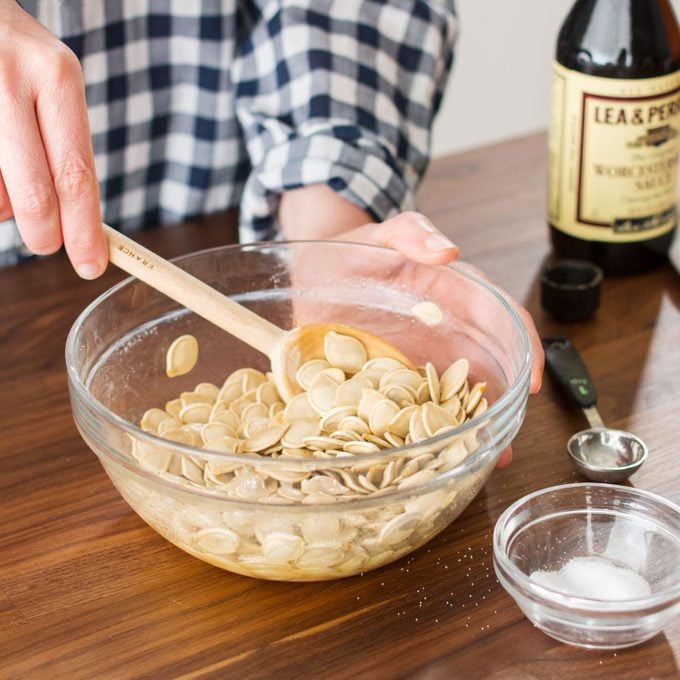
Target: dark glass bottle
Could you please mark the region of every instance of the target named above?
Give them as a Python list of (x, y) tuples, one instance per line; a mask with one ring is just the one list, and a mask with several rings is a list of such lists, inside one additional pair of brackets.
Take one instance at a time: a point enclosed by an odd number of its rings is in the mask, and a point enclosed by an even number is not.
[(549, 216), (551, 239), (556, 256), (585, 259), (598, 263), (608, 275), (625, 275), (649, 269), (664, 261), (677, 226), (676, 192), (677, 162), (680, 143), (680, 31), (669, 0), (576, 0), (559, 33), (554, 68), (552, 115), (550, 135)]

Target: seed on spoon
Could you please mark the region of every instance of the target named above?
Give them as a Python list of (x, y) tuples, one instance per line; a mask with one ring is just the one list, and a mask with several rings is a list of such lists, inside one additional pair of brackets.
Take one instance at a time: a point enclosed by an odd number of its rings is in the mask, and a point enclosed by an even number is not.
[(324, 352), (327, 360), (331, 365), (351, 374), (357, 373), (367, 361), (367, 355), (366, 350), (362, 342), (355, 338), (332, 331), (324, 335)]

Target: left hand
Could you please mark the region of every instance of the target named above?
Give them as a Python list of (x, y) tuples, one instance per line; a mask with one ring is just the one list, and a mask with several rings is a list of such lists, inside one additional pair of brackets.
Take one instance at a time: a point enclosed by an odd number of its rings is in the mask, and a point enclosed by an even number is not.
[[(283, 195), (280, 214), (284, 237), (291, 239), (326, 239), (370, 244), (394, 249), (412, 260), (426, 264), (441, 265), (457, 260), (460, 250), (423, 215), (415, 212), (402, 213), (381, 223), (372, 223), (367, 213), (349, 203), (325, 186), (312, 186), (290, 192)], [(528, 332), (532, 347), (532, 365), (529, 390), (532, 395), (540, 390), (544, 363), (544, 354), (539, 334), (528, 311), (510, 296), (501, 290), (520, 317)], [(504, 467), (512, 461), (512, 452), (509, 446), (499, 457), (498, 467)], [(489, 280), (481, 271), (468, 264), (463, 267), (479, 277)]]

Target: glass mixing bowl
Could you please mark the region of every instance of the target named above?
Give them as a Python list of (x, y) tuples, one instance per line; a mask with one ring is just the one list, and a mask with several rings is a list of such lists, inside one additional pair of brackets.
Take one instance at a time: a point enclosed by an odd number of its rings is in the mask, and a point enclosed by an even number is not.
[(497, 521), (494, 532), (494, 566), (500, 582), (535, 626), (558, 641), (587, 648), (613, 649), (635, 645), (653, 637), (680, 614), (680, 507), (654, 494), (629, 487), (607, 484), (577, 483), (547, 488), (525, 496), (506, 509)]
[[(67, 340), (66, 359), (73, 415), (78, 429), (125, 500), (156, 531), (188, 553), (219, 567), (249, 576), (281, 580), (314, 580), (342, 577), (377, 568), (418, 548), (453, 521), (476, 495), (519, 428), (526, 410), (531, 359), (528, 333), (509, 303), (494, 287), (456, 266), (424, 266), (386, 248), (337, 242), (284, 242), (216, 248), (179, 258), (176, 262), (199, 278), (283, 328), (330, 320), (367, 330), (388, 340), (419, 365), (431, 360), (439, 372), (461, 356), (470, 360), (470, 382), (487, 381), (488, 410), (459, 427), (419, 443), (374, 453), (324, 459), (283, 459), (251, 454), (221, 454), (163, 439), (137, 426), (146, 409), (162, 406), (203, 381), (220, 385), (233, 370), (247, 366), (267, 371), (269, 359), (137, 280), (127, 279), (94, 301), (76, 321)], [(198, 363), (189, 374), (172, 378), (165, 375), (165, 353), (172, 340), (187, 332), (197, 337), (200, 349)], [(323, 484), (307, 497), (299, 493), (302, 482), (314, 488), (321, 477), (355, 482), (361, 477), (376, 481), (376, 489), (338, 496)], [(200, 477), (207, 465), (223, 477), (224, 484), (206, 484)], [(396, 468), (409, 473), (399, 484), (379, 486)], [(140, 462), (160, 459), (171, 462), (160, 471)]]

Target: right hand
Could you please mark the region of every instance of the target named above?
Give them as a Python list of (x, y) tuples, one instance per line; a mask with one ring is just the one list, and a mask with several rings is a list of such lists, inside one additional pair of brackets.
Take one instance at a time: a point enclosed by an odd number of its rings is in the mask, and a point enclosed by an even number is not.
[(0, 158), (0, 220), (14, 217), (25, 245), (35, 254), (46, 255), (56, 252), (63, 244), (74, 267), (83, 278), (92, 279), (104, 272), (108, 259), (108, 250), (101, 224), (98, 187), (89, 128), (82, 71), (75, 55), (60, 41), (12, 0), (0, 0)]

